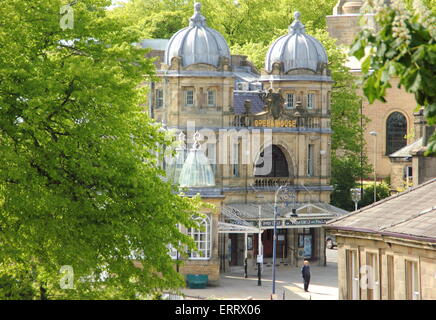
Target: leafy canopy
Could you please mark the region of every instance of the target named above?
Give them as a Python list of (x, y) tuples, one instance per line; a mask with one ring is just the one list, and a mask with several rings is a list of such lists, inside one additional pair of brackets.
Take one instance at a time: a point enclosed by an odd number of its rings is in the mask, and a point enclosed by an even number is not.
[[(164, 135), (143, 111), (147, 88), (140, 84), (154, 76), (154, 67), (149, 59), (144, 58), (145, 51), (131, 45), (141, 37), (129, 26), (129, 22), (108, 14), (106, 8), (112, 1), (98, 0), (81, 0), (72, 5), (74, 12), (74, 28), (60, 29), (60, 9), (65, 3), (59, 0), (46, 1), (6, 0), (0, 7), (0, 194), (0, 267), (1, 281), (9, 283), (0, 298), (21, 296), (44, 299), (85, 298), (138, 298), (160, 289), (180, 287), (184, 282), (176, 272), (166, 246), (170, 244), (179, 249), (192, 243), (187, 236), (182, 234), (176, 225), (195, 226), (190, 217), (198, 211), (199, 201), (178, 196), (172, 186), (161, 179), (164, 173), (160, 168), (156, 156), (166, 144)], [(63, 265), (72, 265), (74, 272), (74, 289), (61, 290), (59, 284), (62, 275), (58, 272)]]

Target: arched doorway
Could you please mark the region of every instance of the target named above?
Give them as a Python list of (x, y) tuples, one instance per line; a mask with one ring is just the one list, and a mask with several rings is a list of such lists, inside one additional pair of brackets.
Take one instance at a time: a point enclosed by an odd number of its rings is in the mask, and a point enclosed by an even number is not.
[[(255, 177), (290, 177), (289, 168), (288, 162), (285, 155), (281, 149), (276, 145), (272, 145), (264, 149), (260, 154), (260, 156), (255, 165)], [(271, 165), (269, 165), (268, 161), (271, 161)]]
[(407, 140), (405, 137), (407, 134), (407, 119), (402, 113), (398, 112), (394, 112), (387, 117), (386, 126), (386, 155), (389, 155), (397, 151), (407, 145)]

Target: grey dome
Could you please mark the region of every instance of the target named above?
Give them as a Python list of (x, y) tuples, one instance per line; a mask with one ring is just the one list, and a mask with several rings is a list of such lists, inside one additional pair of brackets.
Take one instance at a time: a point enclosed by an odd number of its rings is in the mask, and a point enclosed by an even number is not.
[(173, 57), (182, 57), (182, 64), (184, 67), (198, 63), (203, 63), (212, 65), (218, 68), (221, 55), (230, 59), (230, 51), (225, 39), (219, 32), (211, 28), (207, 27), (205, 17), (201, 15), (200, 11), (201, 7), (201, 3), (195, 3), (194, 7), (195, 11), (193, 16), (190, 19), (190, 26), (180, 30), (173, 35), (169, 41), (165, 53), (165, 64), (170, 65)]
[(266, 56), (265, 65), (265, 70), (271, 72), (274, 63), (278, 62), (284, 64), (284, 73), (294, 69), (309, 69), (315, 72), (317, 72), (319, 64), (327, 64), (328, 60), (326, 52), (321, 43), (316, 39), (307, 34), (306, 34), (304, 26), (299, 19), (300, 15), (299, 11), (294, 13), (295, 20), (289, 28), (289, 33), (277, 39), (270, 48)]

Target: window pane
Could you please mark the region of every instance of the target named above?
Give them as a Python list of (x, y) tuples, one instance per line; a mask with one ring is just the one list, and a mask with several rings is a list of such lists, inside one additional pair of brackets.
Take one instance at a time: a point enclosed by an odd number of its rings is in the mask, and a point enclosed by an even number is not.
[(386, 125), (386, 153), (389, 155), (397, 151), (406, 145), (407, 141), (405, 137), (407, 133), (407, 121), (404, 115), (399, 112), (394, 112), (388, 117)]
[(215, 106), (215, 90), (208, 90), (207, 96), (208, 98), (208, 106)]
[(290, 109), (294, 108), (294, 94), (287, 94), (287, 102), (286, 106), (289, 110)]
[(185, 91), (185, 105), (188, 106), (193, 106), (194, 104), (194, 92), (192, 90), (189, 90)]
[(197, 249), (196, 252), (190, 252), (188, 256), (192, 259), (206, 259), (210, 258), (210, 244), (211, 246), (210, 237), (210, 222), (208, 218), (206, 218), (201, 221), (202, 230), (197, 230), (189, 229), (189, 233), (193, 239), (196, 244)]
[(156, 92), (156, 108), (161, 108), (163, 105), (163, 90), (161, 89), (157, 89)]
[(307, 172), (308, 176), (313, 176), (314, 172), (314, 158), (313, 160), (314, 152), (314, 145), (310, 144), (308, 146), (308, 153), (307, 168)]

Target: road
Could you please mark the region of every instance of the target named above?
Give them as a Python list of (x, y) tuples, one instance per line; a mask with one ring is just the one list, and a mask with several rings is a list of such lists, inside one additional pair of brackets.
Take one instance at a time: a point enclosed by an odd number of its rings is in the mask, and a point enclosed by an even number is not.
[[(281, 266), (276, 268), (276, 293), (278, 299), (293, 300), (338, 300), (337, 271), (337, 250), (331, 250), (327, 249), (327, 266), (311, 266), (311, 280), (309, 288), (309, 292), (304, 292), (301, 274), (300, 267)], [(262, 286), (258, 286), (257, 274), (249, 274), (248, 278), (244, 278), (242, 269), (221, 275), (220, 286), (203, 289), (183, 289), (182, 292), (188, 296), (192, 296), (213, 299), (233, 300), (246, 299), (261, 300), (270, 299), (272, 290), (272, 267), (265, 267), (262, 276)]]

